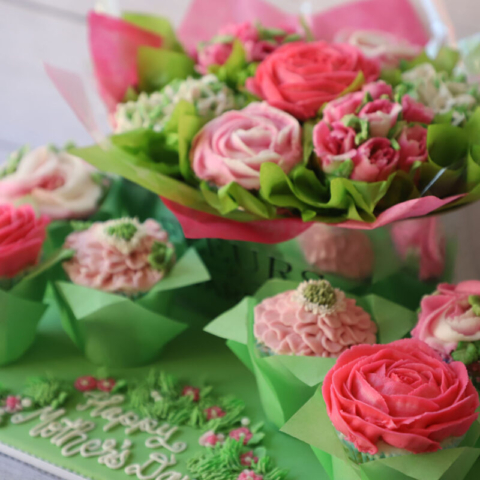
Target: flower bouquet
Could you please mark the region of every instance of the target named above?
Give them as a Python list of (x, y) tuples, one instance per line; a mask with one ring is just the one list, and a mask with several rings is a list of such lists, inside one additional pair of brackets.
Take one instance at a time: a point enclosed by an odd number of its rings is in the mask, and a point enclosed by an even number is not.
[[(474, 201), (479, 197), (480, 168), (477, 147), (480, 118), (477, 87), (458, 74), (459, 53), (444, 47), (434, 60), (421, 51), (428, 38), (417, 15), (407, 0), (395, 0), (386, 7), (383, 1), (373, 0), (351, 4), (332, 11), (304, 18), (302, 22), (261, 1), (249, 2), (240, 15), (235, 2), (222, 2), (217, 15), (211, 0), (195, 0), (179, 31), (179, 40), (166, 19), (146, 15), (125, 14), (123, 20), (93, 13), (89, 17), (91, 49), (100, 91), (109, 108), (115, 134), (98, 146), (71, 150), (100, 169), (116, 173), (160, 195), (179, 220), (187, 238), (221, 238), (275, 244), (295, 237), (317, 222), (369, 230), (402, 219), (443, 211)], [(207, 11), (209, 22), (201, 22)]]
[(76, 345), (92, 363), (114, 367), (133, 367), (149, 363), (157, 357), (164, 346), (188, 327), (184, 305), (181, 318), (177, 319), (178, 312), (174, 309), (177, 290), (209, 280), (209, 275), (194, 249), (189, 249), (177, 262), (174, 246), (169, 241), (167, 233), (158, 222), (150, 219), (142, 223), (135, 219), (124, 218), (78, 226), (78, 230), (68, 236), (64, 248), (75, 253), (72, 258), (63, 263), (66, 279), (54, 282), (55, 297), (61, 313), (62, 323), (65, 330)]
[(314, 452), (330, 479), (360, 479), (375, 480), (387, 478), (422, 480), (426, 478), (439, 480), (475, 478), (479, 475), (473, 467), (480, 453), (478, 441), (480, 432), (477, 409), (479, 405), (478, 395), (469, 379), (465, 366), (459, 362), (445, 363), (435, 351), (419, 340), (410, 339), (397, 341), (387, 345), (358, 345), (340, 355), (335, 366), (329, 371), (322, 386), (281, 430), (311, 445)]
[(29, 349), (35, 338), (38, 324), (47, 308), (43, 301), (48, 279), (49, 269), (58, 262), (70, 255), (68, 251), (62, 252), (42, 261), (42, 250), (47, 234), (48, 217), (43, 216), (37, 217), (31, 206), (23, 205), (17, 208), (8, 205), (0, 205), (0, 304), (2, 311), (0, 326), (0, 340), (2, 347), (0, 351), (0, 366), (16, 361)]
[(279, 428), (313, 395), (317, 386), (322, 383), (325, 376), (335, 363), (335, 358), (351, 346), (364, 343), (386, 343), (402, 338), (408, 333), (415, 321), (415, 312), (377, 296), (356, 297), (333, 287), (326, 279), (300, 283), (277, 280), (270, 280), (252, 297), (248, 297), (235, 307), (220, 316), (206, 327), (205, 331), (226, 339), (229, 347), (255, 375), (266, 417)]

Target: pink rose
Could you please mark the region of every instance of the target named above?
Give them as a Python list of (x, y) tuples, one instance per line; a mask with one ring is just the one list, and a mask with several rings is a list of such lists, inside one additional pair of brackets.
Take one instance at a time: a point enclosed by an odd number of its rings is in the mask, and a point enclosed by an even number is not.
[(435, 116), (434, 110), (426, 106), (421, 103), (416, 101), (408, 95), (402, 97), (403, 119), (408, 122), (413, 122), (427, 124), (431, 124)]
[(391, 100), (393, 96), (393, 90), (391, 86), (384, 81), (380, 80), (380, 81), (369, 83), (365, 85), (362, 89), (362, 93), (369, 93), (373, 100), (377, 100), (384, 96), (388, 96)]
[(424, 162), (428, 160), (427, 139), (427, 129), (421, 125), (405, 126), (398, 139), (398, 142), (400, 146), (400, 156), (399, 165), (401, 169), (408, 173), (411, 169), (413, 164), (416, 162)]
[(191, 397), (193, 402), (198, 402), (200, 399), (200, 390), (201, 389), (190, 386), (185, 386), (182, 392), (182, 396), (187, 396)]
[(168, 241), (168, 235), (158, 222), (148, 218), (142, 225), (135, 219), (121, 219), (95, 223), (87, 230), (74, 232), (67, 237), (63, 248), (75, 250), (75, 254), (72, 258), (63, 264), (64, 269), (71, 281), (76, 284), (103, 291), (128, 295), (150, 291), (165, 275), (168, 265), (162, 265), (162, 253), (173, 249), (173, 245)]
[(398, 164), (400, 156), (399, 152), (394, 149), (390, 141), (386, 138), (372, 138), (360, 146), (357, 151), (357, 156), (354, 161), (355, 166), (350, 178), (354, 180), (372, 182), (386, 180), (391, 173), (398, 169)]
[(322, 41), (308, 43), (302, 42), (296, 42), (284, 45), (266, 58), (259, 66), (254, 77), (247, 82), (247, 87), (255, 94), (267, 101), (273, 106), (289, 112), (301, 120), (306, 120), (317, 115), (322, 105), (339, 97), (354, 81), (361, 71), (368, 82), (377, 80), (380, 72), (378, 61), (368, 59), (356, 48), (349, 45), (333, 44)]
[(14, 413), (23, 410), (22, 401), (21, 402), (21, 397), (17, 396), (10, 395), (6, 397), (5, 402), (5, 410), (9, 413)]
[(460, 282), (458, 285), (440, 284), (433, 295), (425, 296), (422, 300), (417, 326), (411, 332), (413, 337), (423, 341), (444, 355), (449, 355), (457, 348), (458, 342), (471, 342), (480, 340), (480, 317), (476, 315), (474, 310), (469, 301), (469, 295), (480, 295), (480, 281), (472, 281)]
[(337, 162), (342, 162), (349, 159), (353, 159), (357, 153), (355, 141), (356, 133), (354, 129), (347, 127), (342, 122), (334, 122), (330, 127), (325, 121), (321, 121), (315, 127), (313, 131), (313, 143), (316, 155), (317, 155), (322, 168), (327, 173), (335, 167)]
[(445, 363), (433, 349), (419, 340), (407, 339), (384, 345), (363, 345), (352, 347), (341, 355), (334, 366), (326, 375), (322, 389), (327, 408), (327, 412), (336, 430), (345, 436), (347, 441), (352, 442), (359, 451), (374, 455), (378, 453), (378, 442), (416, 454), (436, 451), (442, 448), (441, 442), (447, 439), (464, 436), (478, 416), (475, 412), (479, 405), (478, 394), (469, 379), (466, 367), (460, 362)]
[(299, 122), (292, 116), (265, 103), (252, 103), (242, 110), (226, 112), (205, 125), (195, 138), (190, 153), (190, 158), (193, 169), (198, 178), (212, 182), (218, 186), (226, 185), (232, 182), (236, 182), (246, 189), (258, 190), (260, 186), (260, 168), (263, 163), (268, 162), (277, 164), (287, 173), (297, 164), (302, 161), (302, 134)]
[(108, 393), (112, 391), (116, 384), (116, 380), (112, 378), (105, 378), (107, 379), (102, 379), (97, 381), (97, 389), (101, 391), (106, 392)]
[(241, 472), (237, 479), (238, 480), (263, 480), (263, 476), (262, 475), (258, 475), (252, 470), (243, 470), (245, 471)]
[(39, 260), (43, 244), (46, 237), (46, 227), (48, 223), (48, 219), (44, 216), (37, 218), (33, 208), (29, 205), (23, 205), (17, 208), (8, 204), (0, 205), (0, 278), (13, 278), (25, 270), (36, 265)]
[(74, 384), (75, 389), (81, 392), (91, 391), (97, 389), (97, 380), (95, 377), (91, 376), (84, 376), (77, 378), (77, 379)]
[(217, 434), (213, 431), (207, 431), (206, 433), (201, 436), (199, 440), (199, 444), (204, 447), (213, 447), (217, 445), (218, 444), (222, 444), (225, 440), (225, 436), (222, 434)]
[(224, 417), (227, 414), (224, 410), (217, 406), (206, 408), (204, 412), (208, 420), (216, 419)]
[(252, 433), (249, 429), (245, 427), (243, 427), (233, 430), (229, 433), (229, 437), (238, 441), (243, 441), (244, 446), (245, 444), (246, 446), (253, 437)]
[(400, 104), (394, 103), (386, 99), (379, 99), (368, 103), (362, 108), (359, 114), (359, 118), (367, 120), (369, 123), (369, 132), (372, 137), (387, 137), (390, 130), (394, 127), (397, 122), (399, 114), (402, 112), (402, 107)]
[(419, 261), (419, 277), (421, 281), (426, 281), (439, 278), (445, 269), (446, 241), (440, 223), (436, 217), (427, 217), (429, 218), (413, 219), (395, 223), (392, 228), (391, 233), (394, 244), (400, 256), (405, 260), (412, 254)]
[(240, 456), (240, 462), (242, 466), (252, 466), (252, 464), (258, 463), (259, 458), (255, 456), (253, 451), (250, 451), (245, 453)]
[[(266, 39), (262, 39), (258, 28), (253, 24), (249, 22), (245, 22), (240, 24), (230, 24), (219, 30), (218, 35), (209, 42), (198, 47), (197, 54), (197, 70), (202, 74), (207, 74), (209, 65), (222, 65), (228, 60), (233, 48), (234, 39), (240, 40), (245, 51), (247, 62), (259, 62), (263, 60), (283, 43), (285, 37), (294, 32), (286, 29), (281, 35), (279, 30), (279, 35), (273, 38)], [(221, 41), (217, 40), (221, 37)]]

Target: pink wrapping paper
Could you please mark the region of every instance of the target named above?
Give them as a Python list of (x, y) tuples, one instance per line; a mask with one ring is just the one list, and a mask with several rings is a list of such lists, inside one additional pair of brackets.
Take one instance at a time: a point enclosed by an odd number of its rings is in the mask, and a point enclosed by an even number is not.
[[(239, 222), (206, 213), (183, 206), (162, 197), (162, 200), (169, 210), (174, 214), (181, 225), (186, 238), (194, 239), (205, 238), (213, 238), (227, 240), (245, 241), (268, 244), (274, 244), (284, 242), (295, 238), (312, 226), (313, 222), (304, 222), (300, 219), (296, 218), (269, 220), (263, 220), (248, 222)], [(346, 228), (364, 230), (372, 230), (400, 220), (427, 215), (448, 204), (464, 196), (463, 194), (441, 199), (433, 196), (429, 196), (411, 200), (394, 206), (381, 213), (373, 223), (366, 223), (352, 220), (331, 225)]]
[(94, 65), (95, 74), (100, 94), (110, 112), (114, 110), (117, 104), (122, 101), (128, 88), (136, 85), (138, 81), (137, 70), (137, 54), (139, 47), (146, 46), (160, 48), (162, 44), (162, 37), (137, 27), (123, 20), (90, 11), (88, 19), (90, 50)]

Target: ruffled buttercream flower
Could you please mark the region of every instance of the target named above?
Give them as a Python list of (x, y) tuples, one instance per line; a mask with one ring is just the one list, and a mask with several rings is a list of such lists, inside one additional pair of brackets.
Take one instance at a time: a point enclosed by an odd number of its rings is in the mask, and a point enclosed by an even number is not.
[(204, 117), (216, 117), (227, 111), (235, 108), (237, 104), (234, 92), (214, 75), (207, 75), (197, 79), (190, 77), (185, 80), (174, 80), (160, 91), (149, 94), (142, 92), (136, 100), (118, 104), (114, 117), (114, 129), (116, 134), (140, 128), (152, 129), (156, 131), (161, 131), (180, 101), (186, 101), (194, 105), (199, 116)]
[(372, 244), (369, 238), (364, 232), (333, 227), (319, 223), (314, 225), (297, 238), (308, 263), (315, 266), (323, 273), (333, 273), (349, 279), (364, 279), (371, 276), (374, 265), (374, 253)]
[(344, 352), (337, 360), (336, 364), (326, 375), (322, 389), (329, 417), (340, 436), (360, 451), (373, 455), (384, 452), (383, 447), (393, 455), (412, 453), (417, 454), (438, 451), (444, 447), (457, 445), (477, 418), (476, 410), (479, 405), (478, 394), (469, 379), (465, 366), (459, 362), (445, 363), (431, 347), (416, 339), (406, 339), (383, 345), (358, 345)]
[(104, 189), (95, 178), (96, 170), (91, 166), (81, 159), (65, 152), (58, 152), (48, 147), (40, 147), (20, 157), (14, 171), (0, 179), (0, 204), (13, 203), (26, 197), (38, 210), (42, 214), (47, 215), (52, 219), (67, 219), (87, 217), (95, 212), (104, 193)]
[(325, 280), (311, 281), (301, 283), (297, 290), (284, 292), (273, 297), (263, 300), (255, 309), (254, 334), (260, 346), (265, 347), (275, 354), (284, 355), (295, 355), (329, 357), (336, 357), (342, 352), (353, 345), (367, 343), (372, 344), (376, 342), (376, 324), (371, 320), (370, 315), (357, 305), (355, 299), (347, 298), (343, 292), (334, 288)]
[(147, 220), (142, 224), (134, 219), (122, 219), (99, 223), (95, 223), (86, 230), (73, 233), (67, 237), (64, 248), (75, 250), (75, 254), (70, 261), (64, 262), (64, 268), (68, 276), (74, 283), (88, 287), (114, 293), (122, 293), (128, 295), (147, 292), (164, 277), (174, 258), (174, 250), (172, 245), (168, 240), (168, 233), (162, 229), (159, 223), (153, 220)]

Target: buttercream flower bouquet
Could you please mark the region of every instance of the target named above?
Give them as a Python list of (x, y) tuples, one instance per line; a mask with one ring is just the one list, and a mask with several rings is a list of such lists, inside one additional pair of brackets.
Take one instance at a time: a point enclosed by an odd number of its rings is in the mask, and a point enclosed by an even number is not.
[(401, 480), (434, 478), (439, 480), (477, 478), (478, 472), (474, 466), (480, 454), (479, 442), (480, 428), (477, 410), (479, 406), (478, 395), (468, 376), (466, 366), (457, 361), (446, 363), (430, 346), (416, 339), (406, 339), (383, 345), (356, 345), (340, 355), (334, 367), (327, 373), (323, 385), (281, 430), (310, 445), (331, 480), (356, 479), (378, 480), (391, 477)]
[[(222, 2), (217, 15), (214, 0), (194, 0), (177, 36), (166, 19), (139, 14), (124, 14), (122, 19), (91, 13), (89, 17), (91, 51), (100, 92), (111, 113), (113, 135), (97, 146), (71, 150), (100, 169), (118, 174), (162, 196), (165, 203), (177, 216), (188, 238), (218, 238), (274, 243), (292, 239), (318, 222), (359, 229), (372, 229), (398, 220), (440, 212), (472, 202), (479, 197), (480, 168), (478, 152), (480, 117), (478, 88), (462, 75), (459, 53), (444, 46), (433, 59), (422, 51), (429, 37), (421, 21), (407, 0), (395, 0), (388, 11), (381, 0), (349, 4), (328, 12), (307, 16), (301, 21), (260, 0), (248, 3), (240, 17), (234, 1)], [(368, 9), (369, 22), (366, 31), (360, 14)]]
[(0, 365), (8, 364), (17, 360), (27, 351), (34, 342), (38, 324), (47, 308), (43, 301), (46, 288), (51, 268), (62, 259), (70, 257), (70, 252), (64, 251), (45, 258), (43, 249), (47, 234), (48, 218), (44, 216), (38, 216), (30, 205), (15, 207), (9, 204), (0, 205), (0, 305), (2, 313), (0, 321)]
[(208, 281), (210, 277), (195, 249), (189, 249), (178, 259), (174, 246), (169, 240), (168, 234), (157, 221), (149, 219), (141, 223), (136, 218), (124, 218), (103, 222), (77, 224), (77, 229), (67, 237), (64, 246), (65, 250), (74, 252), (72, 257), (63, 263), (64, 276), (54, 283), (55, 296), (60, 312), (64, 329), (76, 345), (92, 363), (110, 367), (132, 367), (146, 364), (157, 358), (164, 346), (185, 330), (188, 326), (185, 302), (176, 306), (179, 293), (185, 287)]
[(313, 395), (317, 386), (322, 383), (327, 373), (333, 366), (337, 357), (344, 351), (355, 345), (385, 343), (402, 338), (410, 331), (416, 320), (415, 312), (376, 295), (360, 297), (345, 293), (326, 280), (312, 280), (300, 283), (271, 279), (254, 296), (246, 298), (234, 308), (221, 315), (205, 328), (206, 331), (227, 340), (227, 345), (255, 375), (262, 403), (266, 417), (279, 428)]

